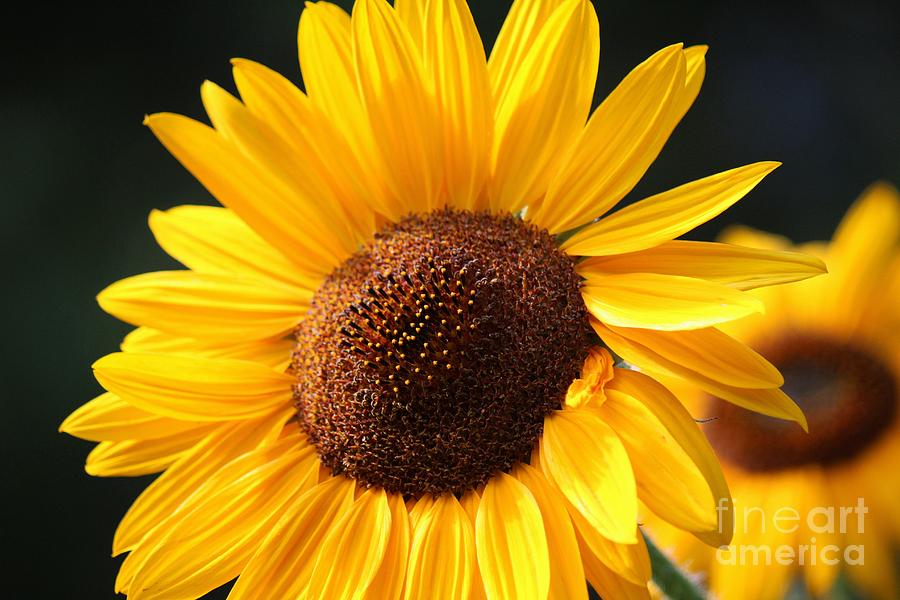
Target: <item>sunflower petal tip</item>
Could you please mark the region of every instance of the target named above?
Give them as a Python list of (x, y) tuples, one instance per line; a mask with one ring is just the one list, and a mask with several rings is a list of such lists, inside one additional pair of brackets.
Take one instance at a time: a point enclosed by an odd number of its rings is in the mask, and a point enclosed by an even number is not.
[(153, 224), (166, 217), (166, 211), (155, 208), (152, 208), (148, 215), (148, 223), (152, 230)]
[(115, 352), (106, 355), (98, 359), (91, 365), (91, 369), (95, 371), (100, 370), (108, 366), (109, 362), (116, 360), (115, 357), (121, 354), (120, 352)]
[(807, 419), (805, 414), (798, 408), (798, 414), (794, 420), (801, 426), (805, 433), (809, 433), (809, 428)]

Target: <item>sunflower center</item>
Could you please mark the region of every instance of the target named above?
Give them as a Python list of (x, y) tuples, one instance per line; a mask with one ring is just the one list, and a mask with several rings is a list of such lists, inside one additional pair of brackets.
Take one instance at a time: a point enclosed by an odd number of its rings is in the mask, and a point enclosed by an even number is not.
[(878, 356), (863, 348), (818, 337), (796, 336), (783, 340), (763, 352), (781, 371), (785, 378), (784, 389), (804, 411), (808, 419), (809, 435), (794, 424), (757, 414), (717, 400), (711, 413), (719, 417), (708, 425), (708, 433), (713, 444), (723, 458), (748, 470), (755, 471), (777, 470), (808, 464), (828, 465), (852, 458), (874, 443), (893, 421), (898, 411), (898, 383), (889, 367)]
[(570, 382), (577, 376), (588, 351), (589, 325), (572, 259), (558, 250), (552, 236), (511, 216), (444, 210), (422, 216), (413, 215), (380, 231), (373, 242), (333, 272), (316, 293), (307, 319), (297, 328), (293, 366), (298, 379), (294, 395), (300, 419), (325, 466), (365, 483), (410, 496), (464, 491), (481, 485), (494, 474), (528, 458), (542, 430), (544, 415), (560, 406)]

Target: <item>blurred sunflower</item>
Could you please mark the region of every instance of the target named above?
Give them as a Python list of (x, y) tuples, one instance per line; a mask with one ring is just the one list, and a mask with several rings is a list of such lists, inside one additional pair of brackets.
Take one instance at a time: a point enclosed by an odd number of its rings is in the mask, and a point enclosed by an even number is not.
[[(896, 598), (895, 554), (900, 536), (900, 505), (897, 501), (900, 478), (895, 464), (900, 453), (900, 421), (897, 417), (900, 394), (900, 253), (900, 196), (888, 184), (875, 184), (848, 211), (830, 243), (809, 243), (798, 248), (825, 258), (831, 274), (824, 278), (755, 292), (766, 301), (767, 314), (728, 324), (729, 332), (771, 357), (786, 378), (785, 386), (809, 419), (809, 435), (785, 427), (782, 423), (703, 396), (688, 401), (700, 416), (715, 419), (704, 426), (722, 462), (735, 499), (736, 527), (733, 549), (719, 555), (660, 523), (653, 526), (680, 559), (709, 574), (711, 590), (721, 598), (775, 599), (784, 597), (794, 577), (800, 575), (809, 593), (823, 597), (833, 586), (842, 568), (852, 583), (873, 598)], [(724, 235), (727, 241), (768, 249), (789, 249), (788, 240), (741, 227)], [(794, 559), (757, 565), (739, 558), (743, 547), (793, 548)], [(801, 566), (800, 549), (806, 544), (807, 555)]]
[(118, 282), (99, 294), (103, 310), (138, 327), (116, 352), (94, 363), (95, 376), (108, 392), (80, 408), (61, 426), (64, 431), (100, 443), (88, 458), (88, 473), (105, 476), (164, 472), (134, 503), (115, 533), (114, 554), (128, 552), (115, 587), (133, 598), (196, 597), (238, 576), (230, 597), (387, 598), (585, 598), (585, 577), (607, 597), (646, 597), (651, 565), (637, 525), (638, 497), (666, 520), (714, 544), (729, 540), (730, 530), (719, 531), (715, 507), (729, 493), (709, 445), (686, 411), (666, 389), (642, 373), (616, 369), (594, 333), (666, 340), (672, 352), (729, 390), (731, 400), (772, 415), (804, 421), (796, 405), (778, 390), (783, 379), (764, 359), (712, 327), (762, 309), (747, 288), (802, 279), (823, 272), (821, 261), (794, 253), (670, 241), (725, 210), (778, 165), (763, 162), (714, 175), (645, 199), (601, 219), (637, 183), (697, 94), (704, 74), (704, 47), (669, 46), (638, 65), (589, 118), (599, 56), (599, 29), (594, 8), (585, 0), (515, 2), (488, 61), (465, 1), (359, 0), (351, 17), (330, 3), (307, 3), (299, 27), (299, 51), (306, 93), (258, 63), (234, 60), (234, 77), (242, 100), (207, 82), (201, 94), (214, 128), (172, 113), (147, 117), (152, 132), (227, 208), (183, 206), (150, 215), (150, 226), (161, 246), (190, 270), (145, 274)]

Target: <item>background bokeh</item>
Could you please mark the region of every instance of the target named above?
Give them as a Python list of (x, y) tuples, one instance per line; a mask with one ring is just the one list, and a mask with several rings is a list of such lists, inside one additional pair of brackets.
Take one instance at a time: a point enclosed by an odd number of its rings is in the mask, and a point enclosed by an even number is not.
[[(92, 361), (113, 349), (129, 328), (100, 312), (93, 296), (108, 283), (131, 274), (175, 266), (155, 245), (145, 222), (150, 209), (212, 200), (140, 124), (144, 113), (169, 110), (200, 118), (199, 84), (207, 77), (231, 89), (229, 57), (254, 58), (299, 81), (295, 42), (301, 3), (297, 0), (191, 2), (61, 4), (4, 20), (4, 42), (11, 44), (0, 80), (0, 233), (3, 269), (2, 450), (5, 512), (2, 522), (5, 579), (3, 597), (110, 598), (118, 561), (108, 556), (116, 521), (151, 478), (105, 480), (89, 478), (81, 468), (91, 445), (57, 433), (58, 424), (70, 411), (99, 392), (89, 368)], [(601, 64), (597, 98), (602, 98), (628, 70), (660, 47), (678, 41), (710, 44), (707, 79), (698, 101), (631, 199), (748, 162), (773, 159), (786, 163), (734, 209), (696, 233), (708, 238), (733, 221), (780, 232), (800, 241), (828, 237), (846, 207), (863, 188), (877, 178), (900, 181), (900, 3), (872, 1), (762, 4), (754, 2), (636, 2), (611, 0), (597, 4), (601, 23)], [(499, 29), (510, 1), (471, 1), (474, 14), (488, 47)]]

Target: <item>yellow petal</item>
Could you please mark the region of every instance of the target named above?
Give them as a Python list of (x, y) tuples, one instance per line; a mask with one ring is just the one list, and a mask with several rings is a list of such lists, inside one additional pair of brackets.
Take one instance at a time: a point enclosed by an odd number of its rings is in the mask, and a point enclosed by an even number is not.
[(242, 342), (278, 337), (286, 334), (294, 328), (306, 312), (311, 292), (301, 293), (288, 287), (262, 284), (257, 280), (185, 271), (165, 271), (139, 275), (116, 282), (105, 289), (98, 295), (98, 302), (105, 311), (122, 320), (137, 325), (144, 325), (176, 335), (222, 342)]
[(586, 572), (591, 560), (599, 561), (619, 576), (637, 585), (645, 585), (651, 578), (651, 564), (646, 546), (637, 524), (632, 525), (635, 542), (627, 544), (619, 543), (609, 540), (592, 526), (571, 503), (567, 503), (566, 507), (575, 527)]
[(133, 576), (128, 586), (129, 596), (136, 599), (198, 597), (236, 577), (281, 515), (284, 507), (314, 485), (318, 462), (312, 447), (298, 445), (296, 436), (289, 436), (270, 446), (247, 453), (224, 467), (205, 483), (173, 514), (148, 534), (126, 559), (122, 571), (133, 571)]
[(592, 527), (611, 540), (627, 544), (635, 543), (635, 524), (637, 520), (637, 501), (635, 480), (626, 450), (614, 431), (593, 411), (586, 409), (573, 409), (555, 412), (545, 418), (543, 436), (540, 443), (542, 467), (549, 478)]
[(656, 331), (645, 329), (609, 327), (613, 332), (638, 344), (669, 361), (679, 363), (682, 367), (729, 386), (749, 388), (768, 388), (779, 387), (785, 382), (779, 371), (761, 356), (743, 343), (714, 328), (706, 328), (673, 332)]
[(388, 499), (391, 515), (391, 522), (390, 535), (379, 570), (372, 580), (367, 592), (367, 597), (376, 598), (380, 600), (398, 600), (403, 594), (405, 576), (406, 572), (411, 541), (411, 530), (409, 513), (401, 494), (388, 494)]
[(781, 163), (774, 162), (760, 162), (700, 179), (630, 205), (585, 228), (564, 243), (562, 247), (571, 255), (595, 256), (626, 253), (650, 248), (675, 238), (710, 220), (738, 201)]
[(609, 386), (609, 393), (621, 399), (626, 396), (640, 402), (653, 415), (701, 472), (713, 497), (719, 522), (715, 532), (705, 532), (697, 534), (699, 538), (710, 545), (717, 546), (729, 543), (733, 530), (733, 516), (731, 495), (719, 462), (701, 429), (681, 403), (663, 386), (651, 378), (636, 371), (617, 369), (616, 376)]
[(897, 249), (900, 242), (900, 195), (894, 187), (885, 183), (876, 183), (866, 190), (848, 211), (834, 235), (829, 251), (829, 265), (832, 269), (833, 275), (827, 283), (833, 296), (829, 301), (847, 322), (848, 327), (865, 323), (867, 314), (858, 308), (879, 297), (883, 292), (885, 274), (892, 261), (897, 257)]
[(709, 486), (699, 468), (666, 427), (649, 409), (636, 399), (610, 390), (607, 401), (597, 411), (607, 423), (614, 429), (626, 448), (635, 474), (638, 496), (653, 512), (668, 522), (682, 529), (700, 532), (715, 531), (718, 525), (715, 501)]
[[(478, 508), (480, 504), (480, 496), (478, 492), (474, 490), (470, 490), (461, 496), (460, 503), (467, 514), (474, 529), (476, 523)], [(476, 559), (472, 576), (472, 585), (471, 589), (470, 600), (485, 600), (487, 597), (483, 580), (478, 564)]]
[(495, 95), (495, 124), (491, 205), (494, 210), (515, 211), (535, 201), (544, 195), (560, 162), (586, 121), (593, 97), (599, 58), (599, 24), (592, 4), (586, 0), (565, 0), (547, 19), (519, 62), (513, 63), (507, 75), (509, 83), (501, 83)]
[(245, 159), (251, 162), (255, 171), (268, 182), (276, 182), (293, 198), (296, 209), (307, 220), (309, 233), (338, 256), (346, 257), (353, 253), (363, 240), (362, 235), (354, 230), (340, 200), (327, 184), (327, 180), (317, 168), (316, 161), (309, 159), (315, 153), (307, 147), (301, 153), (246, 108), (240, 101), (216, 84), (206, 80), (200, 88), (203, 104), (217, 132), (235, 146)]
[(432, 76), (443, 132), (444, 175), (446, 200), (450, 205), (465, 209), (474, 209), (488, 173), (493, 131), (493, 116), (492, 101), (484, 49), (473, 19), (465, 0), (434, 0), (430, 2), (412, 0), (397, 4), (398, 14), (403, 14), (400, 7), (414, 5), (426, 10), (420, 21), (424, 23), (424, 47), (423, 58), (426, 71)]
[(573, 381), (568, 388), (565, 400), (565, 405), (570, 408), (580, 408), (588, 405), (597, 406), (603, 403), (605, 397), (603, 388), (613, 375), (614, 360), (607, 350), (601, 347), (596, 347), (591, 349), (587, 358), (582, 368), (581, 377)]
[(313, 597), (332, 598), (361, 599), (379, 570), (391, 533), (391, 521), (392, 515), (385, 490), (372, 488), (361, 494), (352, 507), (332, 525), (328, 534), (322, 541), (310, 579), (307, 594)]
[(207, 435), (216, 425), (207, 425), (193, 429), (151, 439), (140, 440), (106, 441), (100, 443), (88, 455), (85, 467), (86, 472), (91, 475), (105, 477), (137, 476), (160, 472), (169, 467)]
[(850, 566), (846, 568), (848, 578), (856, 589), (860, 590), (872, 598), (879, 600), (895, 600), (896, 594), (900, 580), (896, 572), (896, 563), (892, 559), (896, 557), (896, 541), (887, 533), (871, 527), (860, 533), (855, 527), (850, 525), (845, 540), (846, 545), (865, 549), (860, 552), (864, 555), (865, 563)]
[(653, 273), (691, 277), (719, 283), (741, 290), (800, 281), (826, 272), (825, 263), (817, 257), (797, 252), (777, 251), (750, 248), (729, 244), (675, 240), (642, 251), (606, 256), (592, 257), (578, 264), (577, 271), (585, 278), (600, 274), (631, 273)]
[[(822, 512), (820, 507), (841, 506), (829, 489), (829, 474), (819, 467), (806, 468), (800, 477), (802, 480), (797, 487), (799, 500), (795, 506), (800, 515), (806, 516)], [(817, 560), (814, 564), (806, 563), (803, 570), (804, 579), (809, 590), (816, 597), (827, 597), (841, 570), (840, 562)], [(808, 542), (814, 538), (820, 549), (833, 545), (839, 548), (843, 547), (844, 537), (839, 526), (831, 529), (818, 526), (822, 521), (820, 513), (814, 519), (813, 529), (809, 525), (809, 521), (805, 518), (801, 520), (798, 536), (801, 543)]]
[[(427, 211), (436, 206), (442, 178), (442, 158), (441, 137), (434, 97), (427, 88), (420, 54), (409, 34), (398, 19), (394, 9), (384, 0), (359, 0), (354, 6), (351, 26), (354, 56), (360, 91), (373, 133), (384, 176), (391, 191), (400, 201), (404, 212)], [(394, 219), (400, 214), (389, 214)]]
[(532, 494), (540, 510), (547, 539), (548, 552), (550, 569), (549, 600), (587, 600), (587, 592), (583, 567), (573, 525), (565, 507), (565, 500), (557, 489), (534, 467), (522, 463), (513, 469), (513, 475), (526, 486)]
[(729, 244), (745, 247), (775, 251), (780, 251), (789, 250), (792, 246), (791, 241), (786, 237), (754, 229), (746, 226), (733, 224), (725, 227), (718, 237), (719, 241)]
[(359, 93), (351, 40), (351, 20), (349, 15), (337, 5), (327, 2), (307, 2), (301, 14), (298, 36), (299, 55), (304, 84), (311, 101), (326, 116), (334, 127), (339, 129), (351, 147), (359, 164), (368, 165), (374, 161), (374, 145), (371, 128)]
[(141, 493), (121, 521), (115, 533), (113, 544), (113, 556), (132, 549), (151, 529), (174, 512), (179, 505), (196, 491), (209, 477), (234, 458), (253, 449), (281, 430), (285, 422), (294, 413), (285, 411), (262, 419), (224, 424), (213, 431), (180, 458)]
[(354, 482), (344, 477), (330, 477), (284, 507), (282, 514), (242, 571), (229, 596), (229, 600), (266, 600), (272, 598), (299, 598), (306, 588), (315, 563), (315, 558), (321, 544), (332, 528), (335, 521), (347, 512), (353, 504)]
[(76, 409), (60, 426), (61, 431), (85, 440), (122, 442), (128, 440), (147, 440), (160, 438), (200, 428), (204, 425), (191, 421), (182, 421), (159, 416), (137, 408), (113, 394), (107, 392)]
[[(735, 495), (738, 519), (736, 526), (733, 545), (710, 561), (710, 590), (715, 597), (754, 600), (760, 598), (785, 598), (790, 587), (792, 576), (796, 573), (797, 565), (774, 558), (780, 547), (789, 546), (796, 550), (798, 541), (789, 524), (775, 527), (771, 517), (784, 507), (796, 507), (798, 498), (797, 481), (794, 471), (769, 473), (766, 478), (757, 478), (758, 485), (744, 485), (735, 480)], [(761, 551), (756, 561), (750, 548)], [(765, 557), (768, 550), (772, 553), (773, 559), (767, 561)]]
[(517, 77), (517, 73), (530, 50), (534, 47), (536, 41), (547, 21), (560, 3), (555, 0), (514, 0), (492, 49), (489, 61), (489, 73), (494, 98), (500, 98), (505, 96)]
[(164, 145), (221, 203), (230, 208), (263, 238), (305, 269), (325, 276), (346, 257), (346, 247), (329, 229), (322, 227), (315, 199), (298, 196), (296, 190), (279, 178), (271, 177), (254, 162), (242, 154), (233, 144), (207, 126), (183, 116), (167, 113), (148, 116), (145, 122)]
[(784, 392), (777, 388), (763, 389), (738, 388), (721, 383), (682, 366), (680, 362), (669, 360), (647, 348), (616, 333), (592, 319), (592, 325), (597, 333), (614, 352), (628, 362), (644, 370), (676, 377), (687, 380), (706, 391), (725, 400), (753, 411), (775, 417), (794, 421), (806, 429), (807, 423), (802, 411)]
[(424, 35), (425, 23), (426, 0), (395, 0), (394, 5), (397, 15), (408, 31), (416, 47), (422, 50), (424, 46), (425, 34)]
[(696, 45), (684, 49), (684, 53), (686, 61), (686, 76), (684, 89), (679, 97), (679, 106), (676, 117), (680, 120), (692, 105), (699, 93), (705, 76), (706, 69), (705, 60), (705, 56), (708, 50), (708, 46), (704, 45)]
[(281, 286), (288, 286), (302, 290), (316, 290), (321, 282), (321, 277), (313, 273), (305, 273), (295, 264), (260, 237), (231, 210), (219, 207), (183, 205), (164, 211), (153, 210), (148, 222), (158, 243), (168, 254), (193, 271), (205, 273), (246, 276), (264, 281), (273, 281)]
[(667, 331), (698, 329), (741, 318), (753, 313), (765, 311), (761, 300), (747, 293), (703, 280), (680, 276), (645, 273), (626, 273), (593, 276), (582, 289), (582, 295), (589, 312), (600, 321), (614, 326), (653, 329)]
[(546, 197), (533, 217), (534, 222), (555, 234), (588, 222), (609, 210), (634, 187), (658, 154), (677, 122), (678, 100), (684, 89), (686, 63), (681, 44), (676, 44), (659, 51), (633, 70), (597, 108), (575, 144), (572, 152), (553, 180)]
[(413, 600), (423, 600), (433, 598), (465, 598), (472, 586), (472, 573), (475, 567), (475, 536), (472, 524), (459, 502), (452, 494), (445, 494), (434, 500), (424, 499), (427, 507), (415, 521), (406, 579), (404, 599)]
[(284, 371), (291, 362), (291, 353), (296, 343), (289, 339), (264, 340), (245, 343), (201, 342), (194, 339), (168, 334), (145, 327), (138, 327), (125, 337), (120, 347), (123, 352), (134, 353), (152, 353), (213, 358), (235, 359), (260, 363), (279, 371)]
[(294, 160), (308, 163), (312, 172), (327, 185), (355, 232), (365, 240), (371, 237), (375, 225), (372, 207), (381, 204), (380, 188), (371, 169), (362, 161), (337, 125), (331, 122), (322, 110), (291, 82), (278, 73), (258, 63), (243, 59), (232, 59), (233, 76), (242, 100), (251, 113), (269, 126), (269, 130), (290, 148)]
[(93, 364), (95, 376), (104, 387), (130, 403), (149, 412), (177, 419), (200, 421), (242, 420), (263, 417), (291, 403), (291, 385), (296, 379), (259, 364), (246, 361), (148, 354), (114, 353), (102, 358)]
[(532, 494), (526, 486), (511, 476), (500, 472), (488, 481), (480, 502), (476, 520), (476, 545), (478, 562), (488, 599), (523, 598), (546, 598), (549, 591), (550, 571), (547, 541), (540, 509)]
[(605, 598), (613, 598), (627, 600), (650, 600), (651, 597), (646, 582), (638, 584), (623, 577), (608, 567), (590, 552), (583, 540), (579, 536), (579, 541), (585, 574), (588, 581), (597, 594)]

